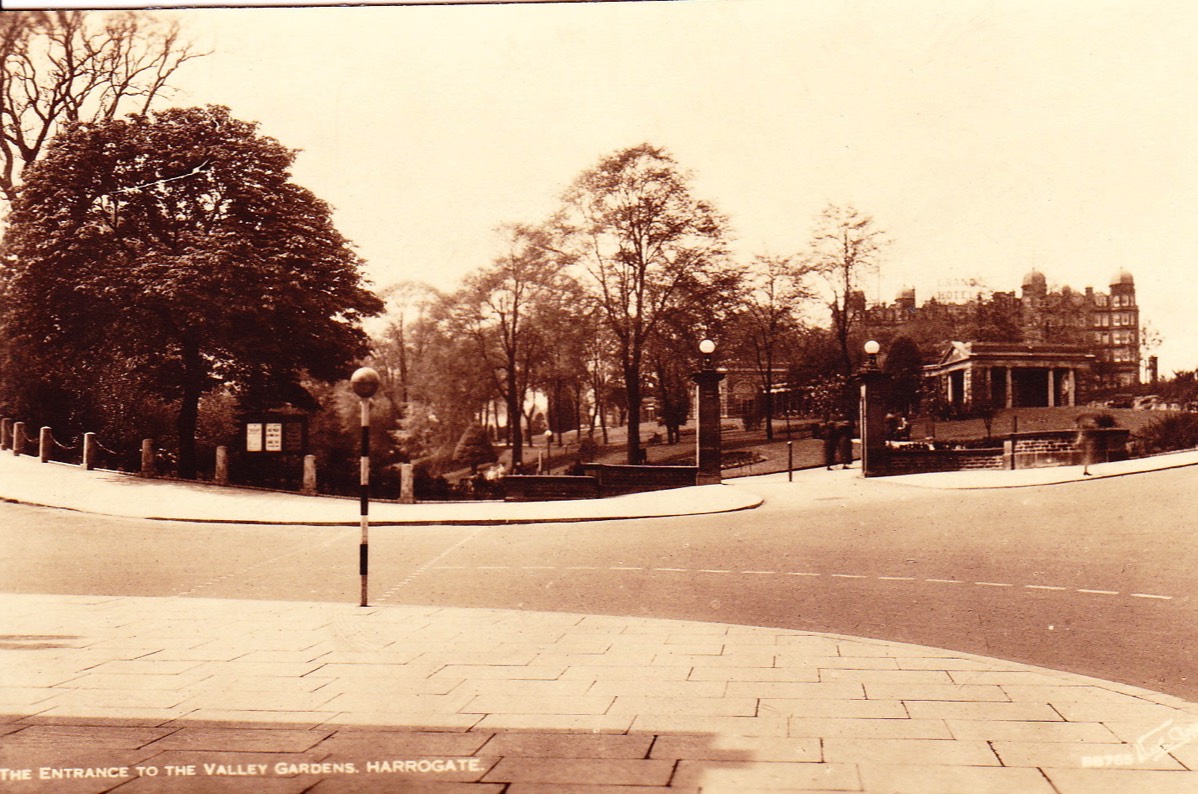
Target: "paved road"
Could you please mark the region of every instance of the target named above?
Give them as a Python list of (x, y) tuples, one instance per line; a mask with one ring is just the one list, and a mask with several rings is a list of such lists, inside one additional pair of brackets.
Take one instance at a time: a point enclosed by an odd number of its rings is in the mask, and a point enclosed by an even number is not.
[[(767, 498), (766, 506), (752, 512), (687, 518), (507, 527), (427, 527), (375, 529), (371, 538), (373, 603), (503, 607), (681, 618), (814, 630), (924, 644), (978, 653), (1106, 678), (1198, 700), (1195, 584), (1198, 568), (1188, 497), (1198, 472), (1182, 469), (1084, 483), (993, 491), (939, 491), (896, 486), (860, 498), (842, 490), (800, 494), (788, 483), (753, 483)], [(10, 592), (131, 594), (355, 602), (357, 597), (357, 529), (204, 525), (114, 519), (0, 504), (0, 536), (8, 553), (0, 563), (0, 589)]]

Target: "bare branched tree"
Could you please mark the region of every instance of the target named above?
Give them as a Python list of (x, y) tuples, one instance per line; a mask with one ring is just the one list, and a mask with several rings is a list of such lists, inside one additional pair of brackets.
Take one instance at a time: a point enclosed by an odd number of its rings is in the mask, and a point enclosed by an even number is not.
[(823, 277), (830, 297), (828, 305), (831, 312), (834, 333), (840, 350), (842, 375), (851, 373), (854, 358), (850, 346), (851, 331), (861, 324), (865, 305), (861, 284), (863, 277), (877, 271), (881, 252), (887, 243), (886, 232), (876, 226), (872, 217), (861, 214), (851, 206), (828, 205), (822, 212), (815, 226), (806, 262), (811, 271)]
[(25, 167), (39, 158), (56, 131), (76, 121), (109, 121), (122, 111), (143, 113), (168, 90), (168, 82), (181, 65), (202, 55), (181, 39), (179, 25), (146, 12), (99, 13), (76, 10), (10, 12), (0, 14), (0, 198), (11, 203)]

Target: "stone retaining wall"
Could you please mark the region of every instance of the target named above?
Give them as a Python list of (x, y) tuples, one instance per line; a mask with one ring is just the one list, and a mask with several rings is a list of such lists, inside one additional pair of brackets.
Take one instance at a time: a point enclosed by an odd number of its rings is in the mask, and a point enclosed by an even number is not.
[(1001, 439), (1002, 447), (933, 450), (894, 448), (887, 449), (879, 472), (882, 476), (921, 473), (985, 469), (1017, 469), (1097, 463), (1127, 459), (1130, 431), (1123, 428), (1100, 428), (1081, 432), (1074, 430), (1031, 432), (1011, 434)]

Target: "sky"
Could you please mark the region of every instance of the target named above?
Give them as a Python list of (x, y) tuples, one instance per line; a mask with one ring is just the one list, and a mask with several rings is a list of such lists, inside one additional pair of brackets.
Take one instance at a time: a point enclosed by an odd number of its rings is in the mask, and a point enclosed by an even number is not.
[(198, 8), (168, 11), (206, 56), (179, 71), (172, 105), (223, 104), (299, 153), (294, 178), (334, 206), (337, 226), (356, 244), (375, 287), (416, 279), (447, 290), (501, 253), (497, 226), (545, 219), (573, 178), (608, 154), (646, 141), (666, 148), (691, 175), (694, 192), (729, 216), (737, 258), (801, 253), (821, 208), (846, 203), (871, 216), (890, 239), (878, 276), (865, 285), (869, 299), (891, 300), (902, 287), (914, 287), (921, 302), (954, 280), (978, 279), (994, 290), (1016, 290), (1030, 268), (1042, 270), (1051, 284), (1104, 291), (1120, 268), (1134, 274), (1142, 318), (1161, 334), (1161, 374), (1198, 367), (1195, 266), (1198, 261), (1198, 4), (1184, 0), (1001, 0), (872, 0), (686, 0), (654, 2), (311, 8)]

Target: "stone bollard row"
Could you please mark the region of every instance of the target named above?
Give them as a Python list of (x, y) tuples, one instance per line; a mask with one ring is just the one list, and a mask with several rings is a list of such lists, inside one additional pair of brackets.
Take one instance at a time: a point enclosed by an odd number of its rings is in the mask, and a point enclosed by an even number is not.
[[(25, 423), (7, 418), (0, 418), (0, 450), (11, 450), (14, 456), (24, 455), (29, 441)], [(85, 432), (82, 437), (82, 448), (80, 466), (89, 471), (94, 470), (99, 443), (95, 432)], [(317, 493), (317, 472), (316, 455), (304, 455), (303, 466), (302, 493), (313, 495)], [(143, 439), (141, 447), (141, 476), (155, 477), (157, 473), (155, 448), (153, 439)], [(215, 483), (222, 485), (229, 484), (229, 459), (227, 446), (218, 446), (216, 450)], [(413, 468), (411, 464), (402, 464), (401, 469), (401, 502), (410, 504), (415, 502)], [(39, 431), (38, 452), (40, 462), (50, 462), (53, 443), (53, 433), (50, 427), (42, 426)]]

